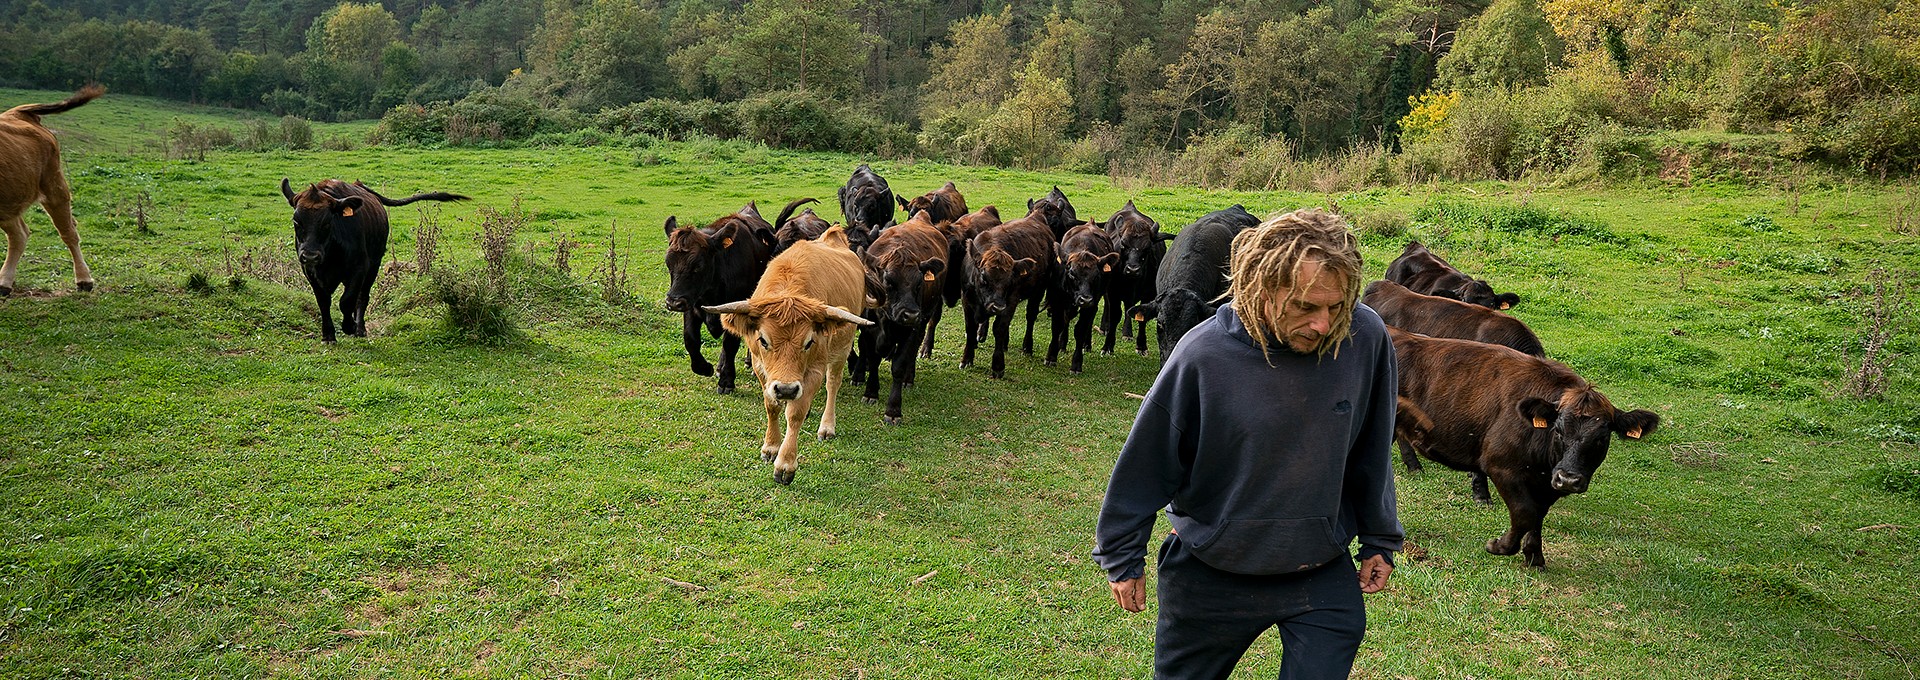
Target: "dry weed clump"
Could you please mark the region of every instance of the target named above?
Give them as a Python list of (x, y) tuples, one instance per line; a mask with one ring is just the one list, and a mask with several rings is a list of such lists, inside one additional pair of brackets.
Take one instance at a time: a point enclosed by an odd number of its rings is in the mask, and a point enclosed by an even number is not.
[(1841, 358), (1847, 380), (1840, 394), (1856, 399), (1873, 399), (1883, 394), (1887, 386), (1887, 369), (1902, 356), (1890, 350), (1888, 344), (1899, 331), (1913, 316), (1905, 302), (1907, 290), (1903, 277), (1895, 277), (1883, 268), (1877, 268), (1870, 275), (1865, 289), (1856, 295), (1866, 298), (1861, 313), (1861, 328), (1857, 355), (1852, 343), (1842, 349)]

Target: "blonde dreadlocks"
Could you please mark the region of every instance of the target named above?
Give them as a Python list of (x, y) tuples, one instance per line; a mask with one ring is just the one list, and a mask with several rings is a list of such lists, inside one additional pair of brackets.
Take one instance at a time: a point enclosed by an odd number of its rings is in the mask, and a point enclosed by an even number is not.
[(1316, 352), (1323, 357), (1331, 350), (1337, 359), (1339, 344), (1350, 336), (1352, 313), (1362, 291), (1362, 261), (1355, 239), (1344, 220), (1334, 214), (1311, 207), (1272, 217), (1253, 229), (1241, 232), (1232, 242), (1228, 293), (1233, 297), (1235, 309), (1253, 340), (1261, 346), (1263, 355), (1268, 355), (1269, 335), (1276, 320), (1267, 318), (1270, 301), (1279, 296), (1282, 305), (1290, 304), (1314, 283), (1298, 278), (1303, 261), (1320, 262), (1320, 276), (1335, 275), (1343, 277), (1346, 302), (1331, 321), (1329, 330), (1322, 338)]

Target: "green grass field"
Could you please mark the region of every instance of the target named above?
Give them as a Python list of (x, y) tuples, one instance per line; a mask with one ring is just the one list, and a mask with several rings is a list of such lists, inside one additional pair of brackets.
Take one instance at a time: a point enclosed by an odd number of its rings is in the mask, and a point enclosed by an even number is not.
[[(957, 367), (957, 322), (948, 320), (895, 429), (856, 397), (843, 401), (837, 440), (802, 443), (798, 479), (782, 488), (757, 454), (762, 408), (752, 388), (724, 397), (688, 371), (675, 316), (664, 311), (663, 220), (703, 223), (755, 199), (768, 216), (793, 197), (819, 196), (835, 220), (834, 190), (862, 159), (703, 141), (628, 148), (212, 153), (205, 162), (167, 161), (151, 150), (172, 116), (226, 123), (230, 114), (113, 95), (48, 122), (61, 131), (96, 293), (75, 293), (64, 249), (37, 208), (16, 294), (0, 304), (0, 677), (426, 677), (1141, 678), (1149, 676), (1153, 617), (1120, 612), (1087, 554), (1106, 476), (1156, 364), (1131, 353), (1090, 359), (1082, 376), (1012, 353), (1006, 381)], [(1521, 183), (1418, 186), (1330, 196), (1114, 185), (1108, 178), (875, 160), (896, 191), (915, 194), (954, 180), (972, 204), (1012, 208), (1058, 184), (1086, 217), (1103, 219), (1128, 199), (1171, 229), (1237, 201), (1259, 214), (1330, 202), (1361, 218), (1397, 213), (1452, 263), (1524, 298), (1514, 313), (1620, 406), (1658, 411), (1664, 424), (1644, 442), (1616, 442), (1589, 493), (1561, 501), (1545, 521), (1546, 572), (1481, 550), (1507, 524), (1504, 509), (1473, 504), (1464, 473), (1400, 474), (1401, 517), (1413, 544), (1385, 593), (1370, 598), (1370, 632), (1355, 673), (1362, 678), (1908, 678), (1920, 674), (1920, 618), (1905, 567), (1920, 550), (1920, 402), (1912, 356), (1920, 344), (1911, 314), (1890, 347), (1903, 353), (1880, 400), (1838, 399), (1847, 348), (1858, 348), (1862, 285), (1873, 268), (1920, 272), (1912, 186), (1836, 182), (1789, 190), (1720, 186), (1549, 187)], [(291, 257), (290, 211), (278, 191), (279, 180), (361, 179), (389, 196), (446, 189), (534, 216), (519, 236), (520, 337), (494, 346), (450, 341), (416, 276), (399, 272), (376, 287), (370, 338), (321, 345), (310, 293), (263, 274)], [(475, 204), (442, 207), (441, 266), (478, 267)], [(610, 236), (628, 273), (629, 302), (604, 303), (592, 268), (605, 260)], [(1281, 651), (1272, 636), (1256, 645), (1237, 677), (1273, 677)], [(399, 208), (390, 259), (412, 260), (418, 212)], [(1408, 236), (1370, 235), (1364, 241), (1369, 271), (1380, 273)], [(576, 240), (571, 277), (553, 271), (555, 242)], [(66, 94), (0, 90), (0, 107)], [(210, 277), (211, 290), (187, 290), (192, 273)]]

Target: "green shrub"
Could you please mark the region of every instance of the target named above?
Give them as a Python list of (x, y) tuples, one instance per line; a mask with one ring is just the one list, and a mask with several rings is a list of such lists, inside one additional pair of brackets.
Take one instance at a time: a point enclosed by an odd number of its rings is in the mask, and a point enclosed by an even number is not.
[(428, 277), (432, 298), (444, 305), (443, 330), (452, 338), (462, 342), (491, 345), (505, 343), (517, 337), (518, 326), (511, 297), (493, 277), (477, 271), (466, 271), (449, 268), (434, 268)]
[(1890, 96), (1863, 102), (1852, 107), (1829, 125), (1808, 124), (1795, 131), (1813, 155), (1861, 170), (1880, 174), (1913, 172), (1920, 168), (1920, 93), (1901, 96)]

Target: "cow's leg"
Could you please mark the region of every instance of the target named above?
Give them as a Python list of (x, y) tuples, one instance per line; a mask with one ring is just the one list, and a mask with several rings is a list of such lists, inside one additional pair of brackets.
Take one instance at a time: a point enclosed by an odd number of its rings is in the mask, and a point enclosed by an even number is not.
[(920, 340), (918, 327), (909, 327), (909, 337), (896, 348), (893, 358), (892, 385), (886, 408), (883, 414), (883, 421), (889, 425), (899, 425), (903, 423), (902, 402), (903, 388), (911, 382), (916, 364), (916, 351)]
[[(1097, 310), (1091, 307), (1081, 310), (1075, 329), (1075, 346), (1070, 369), (1072, 373), (1078, 374), (1082, 372), (1084, 354), (1092, 349), (1091, 332)], [(1109, 332), (1108, 337), (1110, 342), (1112, 336)]]
[(325, 285), (310, 278), (310, 283), (318, 308), (318, 318), (322, 334), (323, 342), (330, 344), (336, 342), (336, 336), (330, 308), (334, 285)]
[(1105, 337), (1102, 350), (1103, 355), (1110, 356), (1114, 354), (1116, 339), (1116, 325), (1122, 321), (1124, 307), (1124, 303), (1120, 295), (1111, 292), (1106, 298), (1104, 307), (1102, 311), (1100, 328)]
[(12, 216), (11, 218), (0, 222), (0, 228), (5, 230), (8, 245), (4, 265), (0, 265), (0, 298), (11, 294), (18, 264), (25, 251), (28, 232), (22, 216)]
[(991, 377), (998, 379), (1004, 377), (1006, 351), (1009, 343), (1010, 325), (1016, 310), (1011, 308), (993, 317), (994, 349), (991, 364)]
[(1540, 549), (1538, 532), (1548, 503), (1539, 502), (1526, 480), (1512, 475), (1502, 475), (1493, 479), (1509, 509), (1510, 527), (1503, 535), (1489, 541), (1486, 546), (1487, 552), (1498, 555), (1510, 555), (1522, 552), (1528, 566), (1539, 568), (1544, 566), (1544, 559)]
[(858, 332), (858, 344), (862, 360), (854, 369), (854, 383), (864, 385), (862, 398), (866, 404), (879, 403), (879, 366), (885, 354), (882, 345), (888, 344), (886, 337), (889, 321), (882, 321), (871, 326), (862, 327)]
[(766, 397), (763, 392), (763, 398), (766, 416), (761, 457), (763, 461), (770, 462), (775, 460), (780, 450), (782, 442), (777, 426), (781, 415), (782, 402)]
[[(783, 485), (791, 483), (797, 468), (798, 433), (803, 427), (814, 393), (820, 388), (818, 384), (810, 386), (803, 384), (800, 396), (785, 403), (785, 432), (774, 460), (775, 481)], [(822, 430), (827, 429), (829, 424), (826, 418), (822, 419)]]
[(1067, 343), (1068, 317), (1064, 310), (1050, 309), (1050, 331), (1047, 355), (1043, 363), (1047, 366), (1057, 366), (1058, 355)]
[(1396, 437), (1396, 442), (1398, 445), (1403, 463), (1408, 472), (1419, 472), (1423, 470), (1423, 465), (1419, 460), (1415, 447), (1408, 441), (1404, 438)]
[[(937, 326), (943, 315), (943, 308), (938, 305), (930, 305), (923, 332), (922, 345), (919, 356), (923, 358), (931, 358), (933, 354), (934, 342)], [(908, 381), (910, 387), (913, 382), (911, 374)]]
[(737, 375), (736, 360), (742, 343), (742, 339), (731, 334), (725, 334), (721, 339), (721, 346), (719, 358), (717, 387), (716, 392), (723, 395), (732, 393), (736, 388)]
[(368, 336), (366, 324), (366, 312), (370, 304), (371, 290), (377, 281), (380, 270), (377, 261), (370, 271), (363, 274), (357, 293), (355, 307), (355, 328), (358, 336), (364, 338)]
[[(914, 338), (916, 342), (908, 344), (910, 349), (915, 343), (924, 347), (925, 338), (930, 337), (934, 332), (930, 321), (910, 327), (910, 337)], [(907, 362), (903, 387), (909, 389), (913, 388), (916, 381), (918, 358), (914, 358)], [(934, 319), (939, 318), (936, 310)]]
[(1028, 300), (1025, 335), (1023, 339), (1022, 354), (1029, 356), (1033, 355), (1033, 333), (1040, 310), (1043, 295), (1036, 295)]
[[(820, 425), (816, 432), (817, 438), (822, 441), (833, 438), (837, 435), (837, 406), (839, 386), (844, 376), (836, 369), (830, 366), (824, 371), (824, 387), (826, 398)], [(815, 386), (813, 394), (818, 394), (822, 386)], [(802, 419), (804, 420), (806, 411), (802, 409)], [(809, 405), (813, 397), (807, 397)], [(829, 364), (838, 365), (837, 361)]]
[(1147, 321), (1142, 320), (1138, 322), (1138, 328), (1134, 337), (1136, 344), (1136, 351), (1138, 355), (1143, 357), (1148, 356), (1147, 337), (1145, 332)]
[(688, 311), (683, 313), (683, 345), (688, 353), (690, 358), (691, 369), (696, 375), (705, 377), (714, 375), (714, 368), (705, 358), (702, 352), (701, 345), (702, 319), (698, 311)]
[(1492, 501), (1488, 486), (1488, 477), (1482, 472), (1474, 471), (1469, 473), (1473, 499), (1478, 503), (1484, 505), (1491, 505)]
[(975, 353), (980, 340), (978, 328), (980, 321), (980, 313), (969, 294), (963, 304), (964, 329), (965, 339), (962, 356), (959, 367), (963, 369), (971, 367), (974, 363)]
[(81, 291), (92, 291), (95, 282), (82, 256), (77, 225), (71, 211), (71, 196), (62, 177), (57, 188), (49, 188), (42, 204), (55, 226), (63, 242), (70, 252), (74, 267), (76, 286)]

